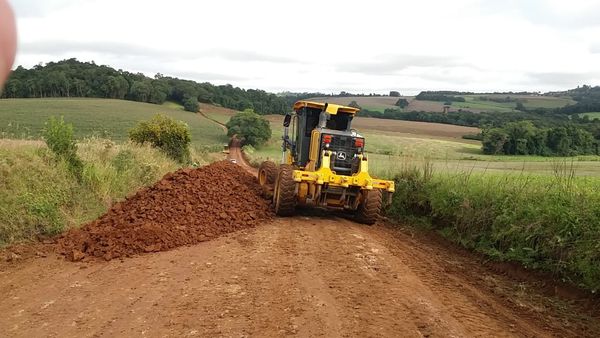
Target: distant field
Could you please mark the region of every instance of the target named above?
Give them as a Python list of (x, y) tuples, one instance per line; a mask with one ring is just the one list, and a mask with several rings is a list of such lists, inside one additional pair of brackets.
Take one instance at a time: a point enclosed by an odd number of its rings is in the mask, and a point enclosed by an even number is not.
[[(353, 126), (366, 136), (366, 148), (372, 158), (371, 165), (373, 172), (379, 176), (389, 176), (401, 166), (411, 163), (432, 162), (436, 170), (446, 171), (529, 172), (552, 174), (558, 161), (573, 161), (577, 175), (600, 175), (600, 157), (592, 156), (562, 159), (541, 157), (505, 156), (490, 156), (482, 154), (480, 142), (461, 139), (462, 135), (479, 133), (479, 129), (450, 125), (356, 117)], [(168, 103), (162, 106), (128, 101), (100, 99), (15, 99), (13, 100), (0, 100), (0, 138), (17, 138), (34, 139), (38, 138), (46, 120), (50, 116), (64, 115), (66, 121), (74, 124), (78, 137), (95, 136), (109, 137), (115, 140), (126, 140), (127, 131), (139, 121), (147, 119), (156, 113), (163, 113), (179, 120), (185, 121), (190, 126), (194, 145), (213, 145), (225, 143), (227, 139), (222, 129), (213, 122), (192, 113), (184, 111), (179, 105)], [(267, 158), (279, 161), (281, 155), (280, 144), (283, 116), (279, 115), (266, 116), (272, 125), (273, 135), (267, 145), (250, 154), (250, 158), (257, 161)], [(236, 111), (215, 106), (201, 104), (201, 111), (212, 118), (225, 124)], [(600, 113), (591, 113), (599, 117)]]
[(600, 112), (588, 112), (590, 113), (586, 113), (578, 114), (583, 117), (583, 116), (587, 116), (591, 119), (600, 119)]
[(517, 103), (515, 102), (498, 102), (481, 100), (480, 97), (484, 96), (491, 98), (503, 98), (509, 96), (513, 99), (521, 101), (526, 108), (559, 108), (576, 102), (567, 97), (551, 97), (527, 95), (518, 95), (485, 94), (481, 95), (467, 95), (463, 96), (467, 102), (452, 102), (452, 108), (460, 108), (470, 110), (474, 112), (479, 112), (483, 111), (490, 112), (509, 112), (514, 111)]
[[(513, 111), (516, 105), (517, 104), (513, 102), (509, 103), (504, 103), (489, 101), (484, 101), (479, 99), (479, 95), (475, 96), (463, 96), (467, 102), (453, 102), (451, 106), (453, 111), (459, 108), (470, 110), (476, 112), (486, 111), (487, 112), (508, 112)], [(485, 96), (491, 96), (490, 94)]]
[(558, 108), (563, 107), (567, 105), (577, 103), (569, 97), (554, 97), (538, 96), (536, 97), (526, 97), (526, 102), (523, 103), (526, 108)]
[[(516, 106), (516, 102), (498, 102), (479, 100), (481, 96), (502, 98), (508, 96), (515, 99), (521, 100), (526, 108), (555, 108), (562, 107), (575, 102), (568, 97), (553, 97), (526, 95), (477, 94), (479, 95), (461, 95), (465, 98), (466, 102), (453, 102), (450, 109), (451, 111), (455, 111), (459, 109), (464, 109), (476, 112), (512, 112)], [(355, 100), (361, 107), (370, 110), (383, 112), (385, 109), (392, 108), (399, 109), (395, 104), (399, 97), (380, 96), (382, 97), (319, 97), (309, 99), (319, 102), (329, 102), (346, 105)], [(403, 97), (409, 101), (409, 106), (403, 110), (407, 111), (443, 112), (444, 102), (416, 100), (414, 97), (408, 96)]]
[(154, 114), (161, 113), (185, 122), (189, 125), (191, 131), (193, 143), (206, 145), (221, 144), (228, 141), (221, 128), (216, 128), (214, 123), (196, 114), (185, 111), (177, 104), (168, 102), (163, 105), (158, 105), (121, 100), (101, 99), (2, 99), (0, 103), (0, 138), (39, 138), (45, 123), (50, 116), (64, 116), (65, 121), (73, 124), (77, 137), (95, 136), (106, 137), (119, 141), (127, 139), (127, 132), (140, 121), (150, 119)]

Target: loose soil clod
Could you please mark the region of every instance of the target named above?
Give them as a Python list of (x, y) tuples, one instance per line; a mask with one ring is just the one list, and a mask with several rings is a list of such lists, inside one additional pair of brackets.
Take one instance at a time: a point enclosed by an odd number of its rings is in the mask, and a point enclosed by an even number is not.
[(255, 178), (240, 167), (227, 161), (220, 161), (199, 169), (183, 169), (166, 175), (152, 187), (143, 189), (124, 201), (114, 204), (110, 210), (100, 218), (77, 229), (72, 229), (58, 239), (58, 251), (74, 262), (89, 256), (101, 257), (107, 260), (147, 252), (163, 251), (180, 246), (201, 242), (242, 228), (253, 227), (272, 217), (268, 201), (261, 198), (261, 189)]

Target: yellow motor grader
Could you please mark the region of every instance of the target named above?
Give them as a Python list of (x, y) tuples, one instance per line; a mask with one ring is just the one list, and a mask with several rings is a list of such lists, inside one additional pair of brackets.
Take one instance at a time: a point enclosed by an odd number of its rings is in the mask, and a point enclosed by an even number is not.
[(365, 138), (352, 128), (352, 120), (359, 109), (335, 104), (304, 101), (297, 101), (293, 107), (293, 112), (285, 115), (283, 124), (284, 128), (282, 162), (279, 166), (271, 161), (265, 161), (260, 166), (258, 176), (259, 184), (268, 191), (272, 191), (274, 208), (277, 215), (288, 216), (293, 214), (297, 205), (308, 205), (346, 210), (356, 214), (358, 221), (367, 224), (373, 224), (377, 220), (384, 201), (389, 202), (394, 191), (394, 182), (372, 178), (368, 171), (368, 161), (365, 151)]

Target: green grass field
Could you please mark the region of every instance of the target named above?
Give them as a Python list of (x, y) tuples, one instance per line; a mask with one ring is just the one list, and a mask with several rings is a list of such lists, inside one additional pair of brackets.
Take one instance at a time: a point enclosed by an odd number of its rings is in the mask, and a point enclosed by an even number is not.
[(155, 114), (160, 113), (185, 122), (190, 128), (193, 145), (212, 145), (226, 143), (227, 139), (223, 130), (210, 121), (196, 114), (184, 111), (181, 106), (171, 102), (160, 105), (121, 100), (101, 99), (2, 99), (0, 103), (0, 138), (18, 138), (22, 139), (39, 138), (46, 122), (50, 116), (64, 116), (65, 121), (73, 124), (77, 137), (99, 136), (112, 139), (116, 141), (122, 141), (127, 139), (127, 132), (140, 121), (149, 119)]
[(584, 113), (578, 115), (582, 116), (580, 117), (587, 116), (591, 119), (600, 119), (600, 112), (587, 112), (589, 113)]
[(451, 106), (456, 109), (460, 108), (470, 110), (484, 111), (491, 112), (509, 112), (513, 111), (516, 105), (514, 102), (506, 103), (479, 100), (479, 95), (474, 96), (463, 96), (467, 102), (453, 102)]
[(452, 102), (452, 108), (459, 108), (476, 111), (497, 112), (509, 112), (514, 111), (517, 102), (503, 102), (485, 101), (478, 99), (482, 96), (491, 97), (504, 97), (509, 96), (512, 98), (520, 100), (526, 108), (532, 109), (537, 108), (559, 108), (576, 102), (567, 97), (553, 97), (539, 96), (517, 95), (490, 95), (467, 95), (463, 96), (467, 102)]

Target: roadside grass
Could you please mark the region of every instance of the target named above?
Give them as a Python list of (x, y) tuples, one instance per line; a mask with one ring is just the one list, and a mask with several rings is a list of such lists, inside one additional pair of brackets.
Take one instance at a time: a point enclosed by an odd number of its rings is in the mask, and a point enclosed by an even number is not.
[[(130, 143), (117, 144), (110, 140), (93, 138), (84, 140), (78, 144), (78, 154), (84, 164), (82, 179), (78, 180), (70, 173), (65, 162), (58, 160), (42, 141), (12, 140), (0, 139), (0, 229), (0, 246), (15, 242), (32, 239), (39, 235), (55, 235), (69, 228), (78, 226), (96, 218), (107, 210), (112, 203), (123, 198), (141, 188), (157, 181), (166, 173), (177, 169), (178, 165), (158, 150), (147, 146), (141, 146)], [(196, 147), (192, 147), (192, 160), (201, 166), (222, 158), (217, 154), (212, 154)]]
[(108, 138), (117, 141), (127, 140), (128, 136), (127, 132), (141, 120), (148, 120), (155, 114), (160, 113), (187, 123), (190, 128), (193, 145), (213, 145), (227, 143), (227, 137), (221, 128), (216, 128), (213, 122), (207, 120), (196, 114), (184, 111), (180, 106), (172, 102), (167, 102), (163, 105), (157, 105), (123, 100), (101, 99), (81, 99), (0, 99), (0, 138), (36, 139), (40, 137), (45, 122), (51, 116), (63, 116), (66, 122), (73, 124), (77, 139), (93, 136)]
[(517, 175), (481, 173), (467, 171), (451, 173), (434, 171), (429, 162), (419, 164), (407, 163), (399, 165), (395, 174), (396, 190), (391, 207), (387, 211), (388, 216), (400, 220), (408, 220), (435, 230), (444, 236), (468, 248), (482, 253), (495, 260), (517, 262), (526, 267), (550, 272), (563, 279), (593, 291), (600, 289), (600, 210), (600, 177), (578, 177), (569, 162), (555, 163), (553, 175), (539, 175), (523, 172)]

